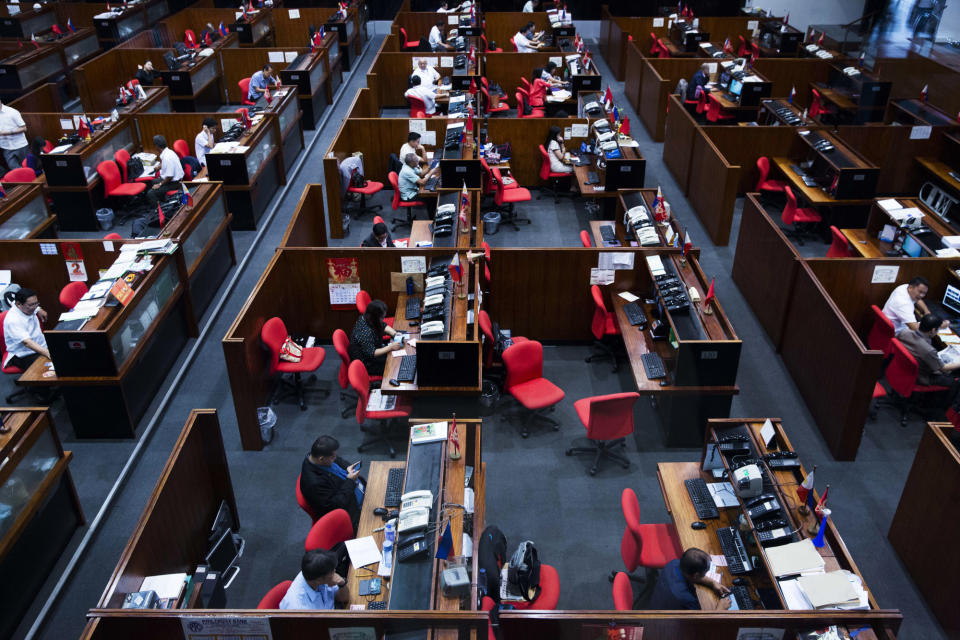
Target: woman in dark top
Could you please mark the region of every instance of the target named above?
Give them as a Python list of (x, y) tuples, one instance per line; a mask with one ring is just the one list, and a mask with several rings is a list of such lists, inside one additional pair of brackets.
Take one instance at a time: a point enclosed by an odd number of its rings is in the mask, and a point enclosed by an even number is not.
[(397, 335), (391, 326), (385, 325), (384, 320), (387, 310), (385, 303), (379, 300), (373, 300), (368, 305), (364, 313), (357, 321), (352, 331), (348, 351), (351, 359), (362, 361), (371, 376), (382, 376), (388, 352), (404, 348), (400, 342), (390, 342), (384, 346), (382, 336), (386, 334), (391, 337)]
[(30, 142), (30, 149), (26, 159), (26, 167), (33, 169), (36, 176), (40, 176), (43, 172), (41, 159), (40, 156), (46, 143), (45, 138), (37, 136)]

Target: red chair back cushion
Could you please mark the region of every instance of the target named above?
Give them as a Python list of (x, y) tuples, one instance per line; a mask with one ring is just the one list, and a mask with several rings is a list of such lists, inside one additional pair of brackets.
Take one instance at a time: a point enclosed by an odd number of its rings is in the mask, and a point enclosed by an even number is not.
[(891, 341), (895, 335), (895, 329), (892, 322), (882, 311), (877, 305), (872, 305), (871, 310), (874, 317), (874, 321), (868, 336), (868, 347), (873, 350), (877, 350), (887, 353)]
[(343, 330), (338, 329), (334, 331), (332, 338), (334, 347), (341, 361), (341, 365), (338, 372), (338, 383), (342, 389), (346, 389), (349, 384), (348, 371), (350, 363), (349, 348), (349, 338)]
[(633, 609), (633, 593), (631, 583), (628, 575), (623, 572), (618, 572), (614, 578), (613, 587), (613, 598), (615, 611), (627, 611)]
[(63, 287), (59, 295), (59, 301), (61, 305), (68, 310), (73, 309), (79, 301), (81, 297), (87, 293), (88, 288), (85, 282), (79, 281), (74, 281)]
[(369, 376), (362, 361), (358, 360), (353, 360), (350, 364), (348, 370), (348, 378), (350, 385), (358, 395), (358, 401), (356, 411), (357, 423), (362, 424), (366, 418), (366, 406), (369, 399)]
[(588, 248), (592, 247), (592, 243), (589, 232), (585, 230), (581, 230), (580, 235), (581, 242), (583, 247)]
[(640, 523), (640, 511), (639, 504), (635, 491), (626, 487), (621, 494), (621, 505), (626, 524), (621, 543), (621, 557), (628, 572), (634, 572), (639, 565), (642, 543)]
[(291, 579), (280, 583), (270, 589), (257, 606), (257, 609), (278, 609), (281, 601), (286, 594), (292, 583)]
[(343, 509), (336, 509), (322, 516), (312, 527), (305, 541), (305, 550), (322, 549), (329, 550), (337, 544), (354, 538), (353, 526), (348, 512)]
[(301, 477), (302, 476), (298, 475), (295, 491), (296, 499), (299, 507), (311, 517), (312, 522), (316, 522), (318, 518), (317, 514), (303, 495), (300, 487)]
[(282, 320), (277, 316), (266, 321), (261, 330), (261, 339), (270, 352), (270, 374), (273, 375), (277, 369), (281, 348), (288, 335), (289, 335)]
[(541, 180), (547, 181), (550, 176), (550, 162), (549, 155), (543, 144), (539, 145), (539, 150), (541, 154), (542, 162), (541, 161), (540, 176)]
[(503, 360), (507, 370), (505, 385), (507, 390), (514, 386), (527, 381), (542, 378), (543, 350), (541, 343), (533, 340), (513, 344), (503, 352)]
[(900, 341), (893, 337), (890, 346), (893, 356), (885, 372), (886, 379), (896, 393), (902, 397), (909, 398), (913, 391), (919, 369), (917, 362)]
[(365, 311), (371, 300), (370, 296), (366, 291), (361, 289), (358, 293), (356, 297), (356, 307), (359, 313), (363, 314)]
[(589, 416), (586, 426), (587, 430), (587, 437), (593, 440), (614, 440), (628, 436), (634, 431), (633, 408), (640, 394), (634, 392), (626, 392), (594, 397), (590, 399)]

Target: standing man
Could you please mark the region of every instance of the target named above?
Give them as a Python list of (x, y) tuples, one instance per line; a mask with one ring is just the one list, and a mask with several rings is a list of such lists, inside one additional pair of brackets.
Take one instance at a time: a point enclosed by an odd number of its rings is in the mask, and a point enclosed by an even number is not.
[(352, 464), (337, 455), (340, 444), (333, 436), (324, 435), (316, 439), (302, 464), (300, 480), (300, 491), (319, 517), (337, 509), (345, 509), (350, 516), (355, 532), (364, 498), (365, 484), (359, 474), (359, 462)]
[(268, 63), (263, 66), (262, 70), (255, 72), (251, 78), (247, 96), (250, 101), (255, 102), (261, 97), (266, 89), (271, 83), (275, 86), (279, 86), (279, 79), (273, 75), (274, 71), (272, 65)]
[(710, 555), (698, 548), (690, 548), (679, 558), (668, 563), (659, 574), (647, 607), (652, 610), (700, 610), (700, 604), (696, 594), (694, 585), (701, 585), (714, 591), (720, 599), (717, 609), (728, 609), (730, 605), (729, 589), (714, 580), (706, 577), (711, 563)]
[(25, 371), (40, 355), (50, 359), (50, 354), (40, 325), (41, 321), (45, 322), (48, 314), (40, 306), (36, 292), (28, 288), (21, 288), (15, 294), (15, 304), (4, 316), (3, 327), (4, 339), (7, 358), (2, 366), (15, 366)]
[(198, 161), (201, 165), (205, 166), (205, 155), (211, 151), (215, 145), (215, 135), (217, 127), (217, 121), (212, 117), (208, 117), (203, 120), (202, 132), (198, 133), (195, 139), (195, 155)]
[(9, 171), (19, 167), (26, 158), (28, 153), (28, 142), (25, 135), (26, 125), (18, 110), (3, 104), (0, 99), (0, 147), (3, 151), (3, 157)]
[(151, 188), (146, 195), (154, 209), (163, 200), (167, 192), (173, 190), (182, 191), (180, 182), (184, 176), (184, 171), (179, 157), (172, 149), (168, 147), (164, 136), (158, 134), (153, 137), (153, 142), (158, 151), (160, 163), (160, 168), (158, 176), (151, 184)]
[(435, 52), (443, 50), (452, 50), (454, 47), (446, 43), (442, 35), (441, 29), (446, 23), (442, 20), (438, 20), (431, 29), (428, 39), (431, 49)]

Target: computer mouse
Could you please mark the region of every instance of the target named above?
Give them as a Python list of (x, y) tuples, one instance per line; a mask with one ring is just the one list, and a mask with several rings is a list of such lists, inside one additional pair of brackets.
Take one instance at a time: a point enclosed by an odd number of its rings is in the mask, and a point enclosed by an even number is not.
[(704, 522), (700, 521), (696, 521), (691, 524), (691, 528), (695, 530), (700, 530), (705, 529), (707, 525)]
[(385, 508), (380, 507), (382, 508), (378, 508), (374, 509), (373, 514), (376, 516), (385, 516), (388, 514), (388, 510)]
[(391, 378), (390, 380), (390, 384), (394, 386), (398, 386), (400, 385), (399, 381), (395, 378)]
[(733, 585), (736, 586), (745, 586), (748, 584), (746, 579), (741, 577), (740, 577), (733, 579)]

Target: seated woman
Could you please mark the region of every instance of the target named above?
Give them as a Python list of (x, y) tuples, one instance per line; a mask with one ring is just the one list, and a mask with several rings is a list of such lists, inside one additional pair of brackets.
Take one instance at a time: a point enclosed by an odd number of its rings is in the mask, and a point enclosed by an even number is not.
[(532, 107), (543, 107), (548, 90), (551, 86), (549, 82), (543, 80), (541, 76), (542, 68), (534, 68), (531, 78), (531, 84), (529, 92), (529, 105)]
[(549, 61), (542, 70), (540, 76), (541, 79), (553, 87), (562, 87), (563, 81), (555, 73), (558, 67), (556, 63), (552, 61)]
[(41, 154), (45, 146), (46, 142), (43, 137), (37, 136), (32, 139), (29, 152), (25, 160), (25, 166), (34, 170), (36, 176), (42, 175), (43, 171), (41, 159)]
[(551, 126), (545, 144), (550, 162), (550, 171), (556, 173), (573, 173), (574, 169), (572, 165), (568, 164), (569, 160), (569, 155), (565, 149), (562, 129), (558, 126)]
[(392, 327), (385, 324), (384, 320), (387, 310), (385, 303), (379, 300), (372, 300), (368, 305), (365, 311), (358, 319), (351, 333), (348, 351), (351, 359), (362, 361), (370, 376), (382, 376), (389, 352), (404, 348), (400, 342), (390, 342), (384, 346), (382, 336), (386, 335), (392, 337), (397, 334)]

